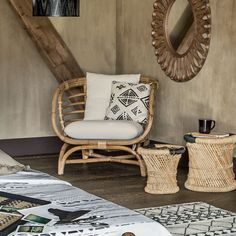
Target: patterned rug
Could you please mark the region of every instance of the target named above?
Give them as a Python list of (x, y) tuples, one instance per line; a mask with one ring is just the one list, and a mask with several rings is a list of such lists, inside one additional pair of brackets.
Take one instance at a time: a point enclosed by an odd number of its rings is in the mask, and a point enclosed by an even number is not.
[(136, 211), (160, 223), (168, 229), (170, 233), (174, 236), (217, 236), (221, 235), (228, 236), (236, 235), (236, 213), (224, 210), (202, 202), (194, 202), (190, 203), (171, 205), (159, 207), (139, 209)]

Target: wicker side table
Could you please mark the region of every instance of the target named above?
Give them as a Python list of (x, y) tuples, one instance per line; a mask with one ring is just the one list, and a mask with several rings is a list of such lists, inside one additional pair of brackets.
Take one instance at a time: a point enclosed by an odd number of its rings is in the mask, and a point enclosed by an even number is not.
[(233, 170), (233, 150), (235, 147), (236, 139), (236, 135), (232, 135), (227, 137), (221, 138), (210, 138), (206, 137), (202, 138), (195, 138), (189, 134), (184, 137), (187, 142), (187, 146), (189, 154), (189, 171), (187, 180), (185, 183), (186, 188), (194, 191), (209, 192), (226, 192), (231, 191), (236, 189), (236, 183), (235, 176)]
[(177, 167), (182, 154), (185, 150), (185, 148), (181, 146), (171, 145), (161, 145), (157, 144), (159, 145), (155, 145), (155, 148), (138, 148), (138, 152), (143, 158), (147, 168), (147, 184), (145, 188), (145, 192), (155, 194), (168, 194), (175, 193), (179, 191), (179, 187), (177, 185), (176, 174), (177, 176)]

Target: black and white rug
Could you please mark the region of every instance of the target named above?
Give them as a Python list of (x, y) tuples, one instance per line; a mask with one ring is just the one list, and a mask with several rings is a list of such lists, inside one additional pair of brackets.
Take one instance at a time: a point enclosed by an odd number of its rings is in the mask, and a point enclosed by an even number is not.
[(135, 210), (138, 212), (160, 223), (168, 229), (170, 233), (174, 236), (214, 236), (225, 235), (229, 236), (236, 235), (236, 213), (235, 213), (215, 207), (206, 203), (200, 202), (194, 202), (190, 203), (171, 205), (159, 207), (147, 208)]

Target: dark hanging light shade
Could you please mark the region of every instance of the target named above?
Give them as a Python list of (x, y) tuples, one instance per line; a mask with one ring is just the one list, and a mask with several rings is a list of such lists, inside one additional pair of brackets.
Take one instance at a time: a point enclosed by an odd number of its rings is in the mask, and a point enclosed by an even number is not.
[(80, 0), (32, 0), (33, 17), (34, 16), (79, 16), (80, 10)]

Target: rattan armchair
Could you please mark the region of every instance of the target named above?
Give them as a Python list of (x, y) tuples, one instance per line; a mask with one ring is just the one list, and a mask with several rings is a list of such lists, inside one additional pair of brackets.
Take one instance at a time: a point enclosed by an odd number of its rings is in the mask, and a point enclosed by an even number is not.
[[(56, 134), (64, 143), (61, 149), (58, 162), (58, 174), (61, 175), (64, 173), (64, 168), (65, 164), (87, 163), (100, 162), (113, 162), (136, 165), (140, 167), (141, 176), (146, 176), (146, 168), (144, 162), (141, 157), (137, 152), (137, 148), (141, 146), (148, 138), (153, 123), (155, 96), (158, 86), (158, 81), (145, 77), (141, 77), (140, 83), (144, 83), (151, 84), (151, 88), (147, 123), (145, 124), (143, 133), (139, 136), (130, 140), (89, 140), (74, 139), (65, 135), (64, 130), (69, 123), (76, 121), (83, 120), (86, 101), (86, 78), (79, 78), (66, 81), (59, 85), (59, 86), (55, 92), (52, 103), (52, 122), (53, 128)], [(70, 159), (68, 159), (72, 154), (81, 150), (82, 157)], [(97, 150), (109, 150), (109, 155), (94, 152)], [(119, 150), (125, 152), (125, 154), (112, 155), (114, 150)]]

